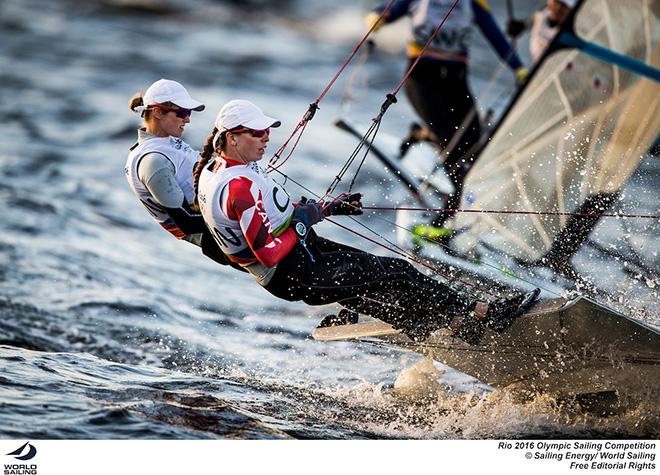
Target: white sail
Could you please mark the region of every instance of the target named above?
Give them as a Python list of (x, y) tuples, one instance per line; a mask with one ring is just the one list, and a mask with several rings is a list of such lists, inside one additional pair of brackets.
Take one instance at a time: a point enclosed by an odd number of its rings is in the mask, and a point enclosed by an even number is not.
[[(655, 81), (590, 56), (577, 49), (559, 49), (541, 59), (531, 79), (481, 153), (466, 179), (464, 191), (474, 198), (472, 208), (518, 211), (575, 212), (591, 197), (616, 193), (621, 189), (660, 133), (660, 85)], [(577, 37), (660, 69), (660, 3), (656, 0), (585, 0), (577, 6), (573, 30)], [(480, 241), (525, 261), (534, 262), (547, 254), (569, 221), (566, 216), (548, 216), (458, 213), (449, 224), (452, 228), (470, 228), (453, 239), (453, 246), (465, 252)]]

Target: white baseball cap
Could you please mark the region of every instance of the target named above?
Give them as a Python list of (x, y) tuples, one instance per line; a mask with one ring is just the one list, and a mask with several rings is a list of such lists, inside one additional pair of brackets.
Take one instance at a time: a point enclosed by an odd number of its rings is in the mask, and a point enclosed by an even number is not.
[(255, 130), (263, 130), (272, 127), (278, 127), (282, 124), (279, 120), (265, 115), (261, 109), (250, 101), (240, 99), (230, 101), (223, 106), (217, 116), (215, 122), (215, 126), (220, 133), (241, 126)]
[(166, 79), (161, 79), (150, 85), (143, 97), (143, 107), (146, 108), (149, 106), (170, 102), (182, 108), (198, 111), (203, 111), (206, 105), (193, 99), (189, 94), (183, 85), (175, 81)]
[(577, 2), (577, 0), (559, 0), (560, 2), (564, 4), (571, 9), (574, 8)]

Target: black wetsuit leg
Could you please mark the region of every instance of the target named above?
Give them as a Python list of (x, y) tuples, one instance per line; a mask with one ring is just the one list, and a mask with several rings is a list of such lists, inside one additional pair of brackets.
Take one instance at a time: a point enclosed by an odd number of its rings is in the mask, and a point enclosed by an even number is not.
[(447, 325), (454, 316), (469, 313), (474, 307), (475, 303), (448, 286), (420, 273), (409, 263), (402, 259), (378, 256), (318, 237), (312, 237), (307, 245), (312, 257), (299, 242), (279, 264), (271, 281), (265, 288), (274, 295), (291, 301), (301, 300), (310, 305), (320, 305), (338, 302), (346, 307), (388, 322), (412, 334), (416, 329), (433, 330)]
[[(406, 82), (405, 89), (408, 99), (417, 113), (436, 136), (438, 149), (443, 150), (449, 144), (455, 133), (461, 133), (461, 127), (464, 128), (461, 138), (445, 159), (444, 164), (446, 172), (454, 187), (454, 191), (449, 197), (446, 207), (450, 209), (459, 208), (464, 179), (473, 163), (476, 145), (480, 139), (481, 129), (478, 115), (475, 110), (475, 103), (467, 82), (467, 66), (459, 62), (442, 61), (431, 59), (424, 59), (419, 62)], [(439, 225), (453, 214), (444, 212), (435, 222)], [(464, 127), (463, 122), (471, 113), (472, 118)]]

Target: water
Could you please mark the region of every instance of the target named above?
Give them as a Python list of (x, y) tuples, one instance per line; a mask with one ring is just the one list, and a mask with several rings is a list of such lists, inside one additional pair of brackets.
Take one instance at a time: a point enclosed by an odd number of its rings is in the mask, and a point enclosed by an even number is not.
[[(440, 379), (442, 390), (427, 400), (410, 401), (393, 396), (390, 389), (399, 371), (419, 361), (418, 356), (358, 343), (319, 344), (309, 337), (320, 317), (335, 310), (276, 301), (245, 275), (214, 265), (192, 246), (177, 242), (155, 225), (131, 194), (121, 170), (138, 121), (126, 106), (129, 96), (161, 77), (176, 78), (207, 103), (207, 110), (194, 116), (184, 138), (196, 147), (202, 143), (222, 102), (238, 97), (252, 99), (285, 124), (271, 136), (271, 151), (282, 142), (350, 50), (362, 29), (361, 13), (367, 6), (347, 2), (329, 8), (320, 1), (241, 2), (185, 1), (172, 2), (128, 1), (6, 0), (0, 3), (0, 109), (5, 130), (0, 139), (0, 200), (3, 205), (0, 239), (0, 379), (0, 436), (7, 438), (380, 438), (639, 437), (660, 433), (657, 408), (645, 407), (609, 418), (565, 413), (552, 400), (542, 397), (522, 403), (449, 369)], [(317, 192), (324, 190), (356, 143), (332, 127), (331, 122), (340, 113), (345, 77), (327, 98), (285, 171)], [(369, 66), (371, 86), (360, 103), (351, 104), (351, 114), (365, 121), (374, 115), (386, 92), (399, 80), (405, 61), (399, 52), (378, 51)], [(375, 204), (384, 196), (395, 202), (406, 194), (375, 162), (368, 162), (358, 185)], [(484, 86), (497, 61), (481, 40), (475, 51), (475, 90)], [(390, 110), (382, 131), (400, 135), (413, 116), (404, 99)], [(322, 223), (321, 234), (346, 241), (342, 231)], [(382, 221), (369, 222), (382, 232), (392, 232)], [(503, 79), (493, 102), (510, 87)], [(495, 11), (503, 18), (504, 2), (498, 2)], [(641, 313), (652, 324), (657, 314)], [(383, 48), (398, 41), (383, 39)], [(293, 195), (303, 192), (288, 184)]]

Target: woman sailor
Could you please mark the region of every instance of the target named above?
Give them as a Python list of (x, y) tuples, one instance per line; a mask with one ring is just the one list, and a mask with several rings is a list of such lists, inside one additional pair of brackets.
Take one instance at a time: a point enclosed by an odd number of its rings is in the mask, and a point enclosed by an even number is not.
[(280, 126), (280, 121), (265, 115), (257, 106), (246, 100), (234, 100), (226, 104), (219, 112), (212, 132), (203, 148), (195, 173), (195, 188), (202, 215), (221, 248), (231, 261), (244, 267), (268, 291), (275, 296), (290, 301), (301, 300), (310, 305), (319, 305), (337, 302), (350, 310), (366, 314), (390, 323), (414, 339), (423, 340), (434, 330), (453, 323), (457, 336), (476, 343), (487, 326), (503, 332), (519, 310), (523, 296), (499, 300), (488, 304), (467, 299), (451, 288), (418, 272), (405, 260), (378, 256), (319, 237), (310, 228), (330, 215), (361, 214), (361, 194), (356, 194), (326, 203), (303, 201), (294, 204), (285, 189), (271, 178), (257, 163), (263, 156), (269, 140), (270, 128)]
[(190, 242), (200, 247), (205, 255), (222, 264), (229, 263), (210, 235), (200, 214), (190, 207), (194, 197), (192, 171), (199, 158), (199, 152), (191, 148), (181, 137), (193, 111), (202, 111), (205, 105), (192, 98), (181, 84), (173, 80), (161, 79), (152, 84), (143, 95), (139, 92), (130, 99), (129, 108), (141, 115), (143, 123), (138, 130), (137, 142), (130, 148), (125, 168), (126, 177), (133, 192), (151, 215), (163, 228), (177, 238)]
[(547, 5), (543, 8), (537, 11), (531, 16), (523, 20), (511, 19), (507, 24), (507, 33), (512, 37), (518, 37), (529, 29), (531, 30), (529, 46), (532, 59), (533, 62), (537, 62), (543, 54), (558, 32), (562, 25), (567, 19), (578, 0), (547, 0)]

